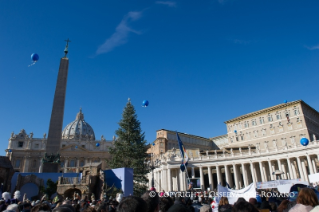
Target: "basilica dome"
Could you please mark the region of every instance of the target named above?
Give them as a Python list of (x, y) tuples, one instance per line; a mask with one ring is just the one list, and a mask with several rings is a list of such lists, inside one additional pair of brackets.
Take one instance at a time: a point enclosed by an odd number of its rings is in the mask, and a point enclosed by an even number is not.
[(67, 125), (62, 132), (62, 138), (65, 139), (80, 139), (78, 138), (84, 139), (95, 140), (95, 135), (93, 129), (84, 119), (84, 113), (83, 115), (81, 108), (80, 111), (77, 113), (76, 118), (75, 120)]

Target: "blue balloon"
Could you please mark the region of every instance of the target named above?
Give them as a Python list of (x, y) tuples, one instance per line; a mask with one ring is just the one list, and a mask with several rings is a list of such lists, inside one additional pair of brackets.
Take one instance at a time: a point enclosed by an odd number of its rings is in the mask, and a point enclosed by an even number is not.
[(301, 138), (300, 143), (302, 144), (300, 145), (307, 146), (309, 144), (309, 140), (306, 138)]
[(284, 103), (287, 103), (287, 100), (284, 100)]
[(148, 100), (144, 100), (142, 103), (143, 108), (144, 107), (147, 107), (149, 104)]
[(151, 144), (154, 146), (155, 146), (155, 143)]
[(33, 62), (37, 62), (39, 59), (39, 55), (35, 53), (34, 52), (31, 56), (31, 59)]
[(234, 130), (234, 133), (237, 133), (237, 130)]
[(96, 147), (99, 147), (101, 145), (98, 143), (96, 143)]
[(10, 150), (9, 148), (8, 152), (12, 152), (11, 148)]
[(75, 148), (78, 148), (78, 146), (75, 146)]

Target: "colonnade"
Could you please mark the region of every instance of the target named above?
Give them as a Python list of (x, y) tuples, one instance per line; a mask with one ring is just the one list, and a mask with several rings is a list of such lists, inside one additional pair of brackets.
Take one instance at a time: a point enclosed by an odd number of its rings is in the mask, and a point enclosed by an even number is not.
[[(163, 190), (168, 191), (180, 191), (187, 190), (187, 178), (199, 180), (200, 189), (205, 190), (216, 190), (219, 183), (225, 187), (227, 183), (231, 188), (240, 189), (247, 186), (252, 183), (261, 182), (265, 182), (278, 179), (300, 179), (303, 181), (309, 181), (308, 175), (318, 173), (319, 150), (318, 146), (310, 151), (299, 151), (296, 155), (291, 153), (263, 156), (262, 155), (245, 157), (234, 157), (229, 160), (228, 158), (214, 159), (202, 157), (195, 160), (191, 160), (187, 169), (187, 173), (180, 170), (179, 165), (179, 159), (173, 160), (167, 159), (162, 160), (162, 166), (154, 170), (154, 176), (155, 188), (159, 191)], [(151, 183), (151, 174), (149, 174), (149, 179)]]

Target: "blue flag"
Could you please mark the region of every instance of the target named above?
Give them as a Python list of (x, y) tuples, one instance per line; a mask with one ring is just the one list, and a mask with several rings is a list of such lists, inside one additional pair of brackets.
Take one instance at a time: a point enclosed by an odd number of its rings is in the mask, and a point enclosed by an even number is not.
[(180, 167), (182, 171), (184, 171), (187, 165), (189, 160), (188, 156), (186, 152), (186, 150), (177, 132), (176, 133), (178, 141), (178, 143), (182, 159), (181, 163), (182, 161), (182, 163)]

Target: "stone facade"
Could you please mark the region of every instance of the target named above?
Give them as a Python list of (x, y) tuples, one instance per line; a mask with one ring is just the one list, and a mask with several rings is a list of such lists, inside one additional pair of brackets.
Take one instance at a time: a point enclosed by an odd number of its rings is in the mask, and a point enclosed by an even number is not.
[[(199, 148), (199, 154), (190, 154), (194, 149), (186, 147), (190, 161), (186, 172), (181, 172), (180, 167), (181, 159), (179, 154), (172, 154), (171, 149), (155, 159), (162, 161), (160, 166), (154, 170), (154, 176), (155, 186), (157, 190), (173, 191), (179, 191), (186, 190), (187, 178), (200, 180), (200, 189), (216, 189), (219, 183), (225, 186), (227, 182), (232, 188), (239, 189), (245, 187), (251, 183), (262, 182), (278, 179), (300, 179), (304, 181), (308, 181), (308, 174), (319, 173), (319, 142), (318, 138), (319, 128), (319, 113), (304, 102), (300, 100), (274, 106), (241, 116), (225, 122), (227, 129), (227, 135), (220, 136), (211, 138), (213, 145), (217, 143), (220, 149)], [(302, 146), (299, 141), (303, 136), (310, 141), (308, 146)], [(149, 177), (150, 186), (152, 177), (150, 172)], [(185, 146), (185, 139), (181, 138)]]

